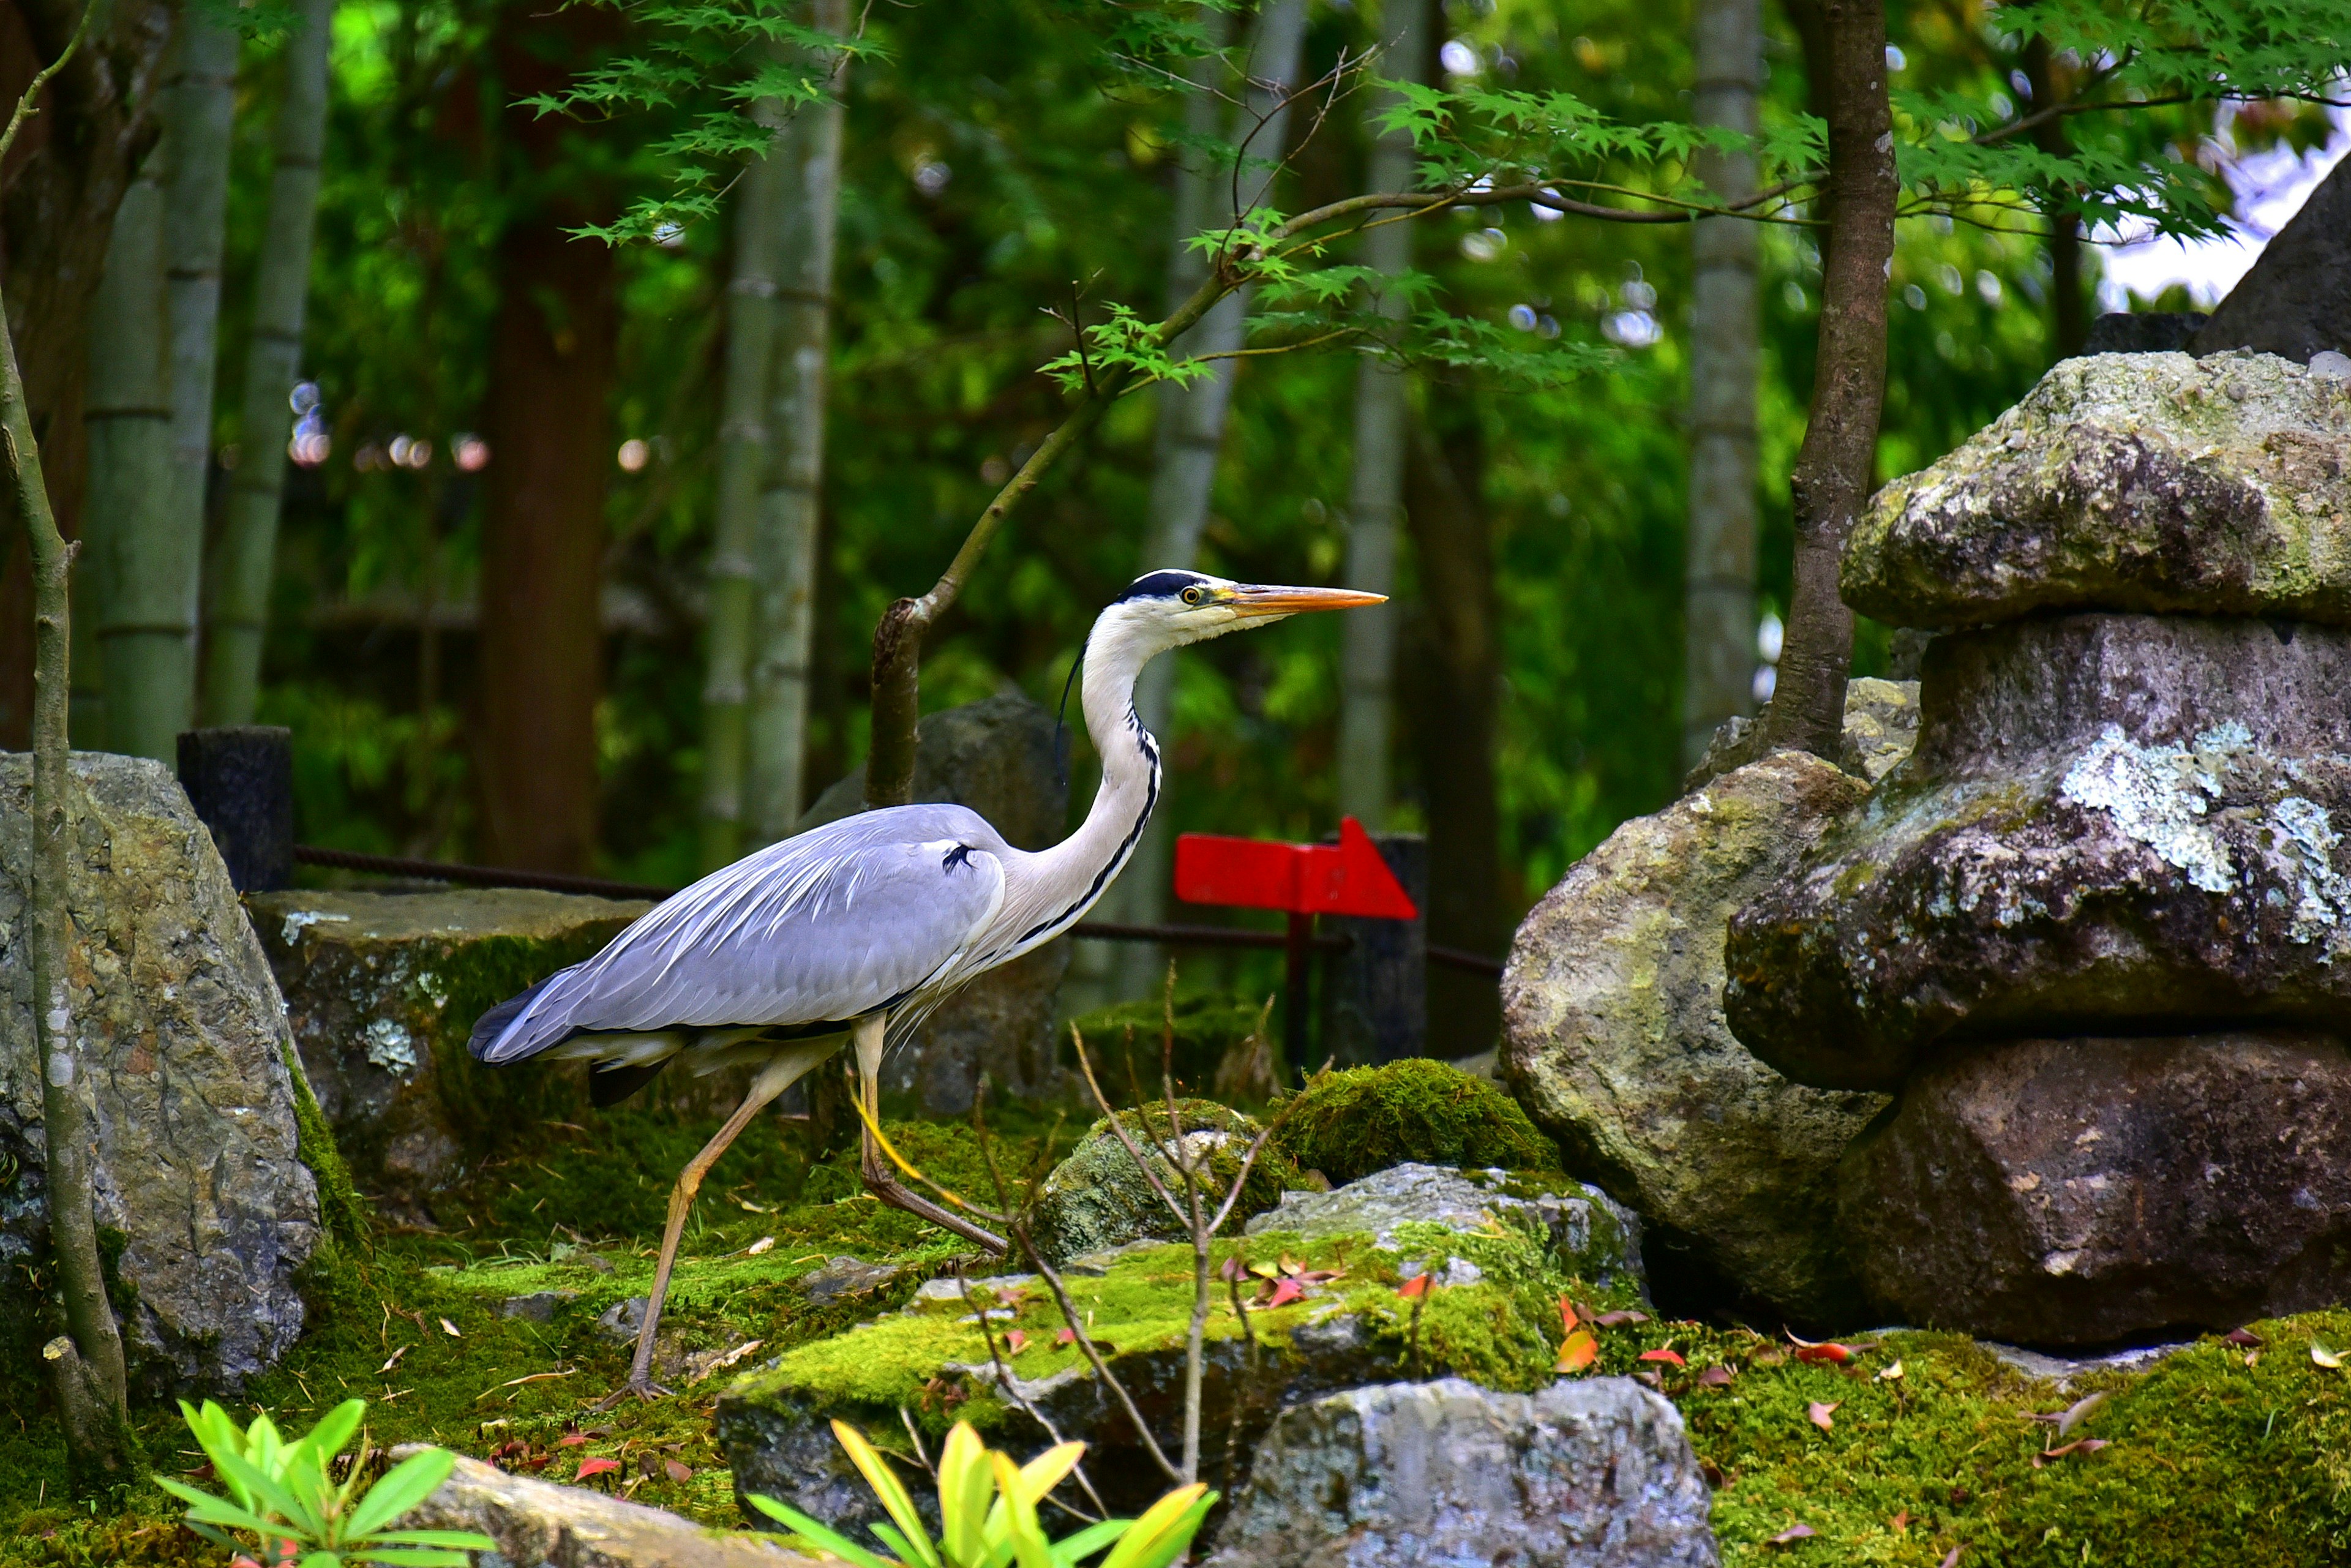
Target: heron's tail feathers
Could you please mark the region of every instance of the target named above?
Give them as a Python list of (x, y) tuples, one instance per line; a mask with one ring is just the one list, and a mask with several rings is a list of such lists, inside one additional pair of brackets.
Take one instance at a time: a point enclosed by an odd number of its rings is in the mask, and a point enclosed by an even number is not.
[(475, 1022), (468, 1041), (469, 1054), (476, 1060), (496, 1062), (509, 1061), (531, 1053), (531, 1046), (500, 1048), (512, 1026), (552, 979), (551, 976), (483, 1013)]

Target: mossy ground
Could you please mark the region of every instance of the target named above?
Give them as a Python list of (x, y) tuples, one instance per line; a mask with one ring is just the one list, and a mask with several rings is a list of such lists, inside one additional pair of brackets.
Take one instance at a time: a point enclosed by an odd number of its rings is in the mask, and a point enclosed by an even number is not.
[(1492, 1082), (1470, 1077), (1447, 1063), (1417, 1059), (1318, 1074), (1281, 1108), (1281, 1123), (1272, 1142), (1301, 1168), (1318, 1170), (1339, 1186), (1405, 1162), (1457, 1166), (1549, 1170), (1559, 1168), (1559, 1150), (1533, 1125), (1517, 1102)]
[[(2226, 1567), (2351, 1562), (2351, 1374), (2314, 1364), (2310, 1345), (2351, 1346), (2351, 1311), (2259, 1324), (2261, 1354), (2210, 1338), (2141, 1374), (2096, 1373), (2060, 1394), (1958, 1336), (1898, 1333), (1844, 1369), (1794, 1361), (1787, 1344), (1747, 1331), (1664, 1321), (1606, 1332), (1594, 1374), (1653, 1375), (1683, 1412), (1698, 1455), (1722, 1475), (1714, 1518), (1727, 1563), (1939, 1564), (1956, 1545), (1965, 1564)], [(297, 1430), (349, 1394), (368, 1397), (373, 1441), (434, 1440), (484, 1457), (513, 1442), (548, 1479), (569, 1479), (583, 1457), (618, 1457), (632, 1497), (716, 1524), (740, 1523), (708, 1416), (725, 1372), (668, 1401), (596, 1414), (588, 1406), (623, 1376), (628, 1352), (593, 1326), (604, 1306), (644, 1289), (667, 1179), (708, 1131), (694, 1119), (623, 1111), (487, 1172), (434, 1233), (383, 1233), (308, 1280), (312, 1323), (300, 1346), (235, 1408), (241, 1419), (257, 1406)], [(755, 1339), (811, 1386), (831, 1386), (875, 1407), (922, 1406), (918, 1371), (987, 1354), (959, 1310), (890, 1316), (852, 1336), (842, 1330), (902, 1305), (960, 1249), (947, 1238), (856, 1195), (849, 1156), (806, 1165), (789, 1124), (757, 1127), (705, 1187), (668, 1319), (689, 1351)], [(1492, 1236), (1405, 1235), (1402, 1252), (1264, 1236), (1233, 1243), (1255, 1261), (1281, 1253), (1349, 1270), (1304, 1303), (1254, 1320), (1276, 1333), (1335, 1303), (1366, 1314), (1404, 1376), (1411, 1374), (1410, 1303), (1395, 1294), (1396, 1264), (1423, 1247), (1478, 1262), (1489, 1282), (1436, 1291), (1421, 1312), (1425, 1368), (1526, 1388), (1550, 1378), (1559, 1288), (1528, 1238), (1499, 1227)], [(1, 1374), (0, 1564), (219, 1564), (225, 1555), (185, 1532), (159, 1490), (140, 1490), (119, 1515), (62, 1506), (63, 1453), (45, 1392), (15, 1367)], [(1071, 1281), (1108, 1338), (1130, 1347), (1178, 1333), (1189, 1297), (1185, 1252), (1138, 1252), (1102, 1278)], [(967, 1131), (909, 1123), (892, 1127), (910, 1158), (983, 1202), (990, 1184)], [(911, 1268), (880, 1296), (814, 1309), (792, 1282), (839, 1252)], [(2101, 1387), (2113, 1396), (2077, 1432), (2110, 1445), (2033, 1466), (2052, 1429), (2031, 1419)], [(1023, 1377), (1046, 1376), (1075, 1354), (1053, 1343), (1050, 1301), (1036, 1295), (1020, 1307), (1031, 1343), (1015, 1361)], [(174, 1410), (153, 1406), (133, 1413), (152, 1459), (166, 1469), (196, 1465)], [(500, 1315), (507, 1298), (549, 1290), (578, 1292), (545, 1324)], [(1006, 1128), (1002, 1154), (1042, 1153), (1050, 1124)], [(1766, 1542), (1798, 1522), (1818, 1532), (1784, 1547)], [(1639, 1361), (1641, 1351), (1670, 1347), (1687, 1364)], [(1806, 1415), (1813, 1402), (1835, 1406), (1825, 1432)], [(1717, 1364), (1733, 1369), (1728, 1387), (1698, 1380)], [(693, 1473), (673, 1481), (659, 1462), (674, 1458)], [(1237, 1328), (1221, 1306), (1210, 1332)]]

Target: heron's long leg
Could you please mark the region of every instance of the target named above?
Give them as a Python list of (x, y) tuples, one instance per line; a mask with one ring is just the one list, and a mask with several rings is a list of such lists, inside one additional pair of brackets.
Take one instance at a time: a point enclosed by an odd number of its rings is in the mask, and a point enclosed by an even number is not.
[(702, 1180), (724, 1152), (760, 1111), (797, 1081), (840, 1049), (838, 1037), (827, 1040), (794, 1043), (784, 1048), (761, 1069), (742, 1103), (705, 1147), (684, 1168), (672, 1193), (657, 1267), (627, 1384), (604, 1402), (607, 1406), (629, 1393), (648, 1399), (668, 1392), (651, 1381), (651, 1367), (657, 1326), (684, 1225)]
[(870, 1124), (862, 1133), (862, 1173), (866, 1186), (878, 1199), (913, 1214), (1001, 1256), (1008, 1250), (1007, 1242), (983, 1228), (917, 1195), (899, 1182), (883, 1163), (870, 1126), (879, 1124), (878, 1075), (886, 1038), (887, 1015), (874, 1014), (858, 1021), (852, 1032), (861, 1079), (861, 1090)]

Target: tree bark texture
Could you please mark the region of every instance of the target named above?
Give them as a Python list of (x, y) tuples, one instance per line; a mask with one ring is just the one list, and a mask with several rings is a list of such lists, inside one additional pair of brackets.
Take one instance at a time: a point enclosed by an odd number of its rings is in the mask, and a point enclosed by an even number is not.
[[(1692, 225), (1694, 273), (1690, 330), (1690, 466), (1685, 601), (1686, 622), (1682, 749), (1684, 768), (1695, 765), (1721, 723), (1751, 711), (1755, 651), (1759, 440), (1757, 402), (1761, 363), (1759, 284), (1761, 232), (1757, 224), (1731, 218), (1709, 218)], [(1754, 135), (1763, 70), (1761, 0), (1700, 0), (1694, 12), (1695, 122)], [(1757, 169), (1752, 152), (1706, 152), (1697, 158), (1697, 172), (1718, 200), (1733, 203), (1754, 194)]]
[[(742, 174), (735, 214), (735, 252), (727, 298), (727, 326), (713, 539), (708, 568), (710, 583), (705, 685), (702, 863), (706, 870), (727, 864), (743, 853), (746, 724), (756, 593), (752, 552), (758, 531), (759, 499), (772, 449), (768, 411), (774, 345), (778, 241), (776, 220), (790, 178), (784, 127), (779, 123), (764, 158)], [(763, 103), (758, 112), (781, 120), (779, 106)]]
[[(126, 1412), (127, 1375), (118, 1324), (107, 1294), (98, 1244), (91, 1156), (94, 1137), (82, 1095), (75, 1041), (68, 884), (74, 795), (68, 731), (70, 645), (69, 549), (55, 524), (13, 341), (0, 308), (0, 439), (17, 513), (24, 520), (34, 570), (36, 666), (33, 724), (33, 847), (30, 929), (37, 1055), (42, 1065), (42, 1101), (50, 1242), (72, 1344), (50, 1356), (61, 1408), (75, 1415), (69, 1453), (78, 1489), (92, 1490), (108, 1479), (128, 1479), (133, 1462)], [(88, 1419), (102, 1394), (102, 1419)]]
[(2323, 350), (2351, 353), (2351, 159), (2346, 159), (2313, 191), (2299, 212), (2273, 237), (2255, 263), (2215, 310), (2192, 344), (2195, 353), (2207, 354), (2232, 348), (2249, 348), (2304, 362)]
[(186, 617), (182, 646), (172, 652), (170, 686), (153, 694), (131, 694), (145, 722), (137, 737), (137, 751), (170, 763), (176, 756), (176, 735), (193, 727), (208, 485), (211, 471), (220, 299), (239, 39), (234, 28), (214, 24), (196, 4), (182, 5), (174, 73), (164, 94), (163, 250), (169, 366), (166, 381), (171, 412), (168, 483), (163, 517), (153, 553), (138, 563), (140, 572), (153, 571), (152, 603), (169, 602)]
[[(1430, 943), (1492, 956), (1501, 953), (1507, 935), (1506, 885), (1501, 856), (1497, 750), (1502, 672), (1495, 610), (1491, 524), (1482, 496), (1483, 448), (1472, 409), (1438, 430), (1417, 424), (1410, 431), (1405, 509), (1418, 570), (1419, 601), (1406, 635), (1399, 686), (1412, 717), (1411, 738), (1427, 819), (1426, 935)], [(1433, 965), (1427, 969), (1427, 1055), (1448, 1059), (1475, 1054), (1494, 1045), (1499, 1027), (1499, 990), (1492, 978)]]
[(1854, 619), (1837, 593), (1838, 562), (1846, 536), (1868, 495), (1884, 393), (1886, 353), (1886, 295), (1898, 192), (1887, 95), (1884, 0), (1818, 0), (1829, 73), (1826, 90), (1829, 154), (1823, 293), (1815, 379), (1807, 428), (1791, 479), (1796, 528), (1794, 580), (1776, 693), (1761, 721), (1763, 749), (1803, 749), (1834, 760), (1841, 736), (1844, 693), (1851, 664)]
[[(2090, 316), (2083, 270), (2080, 214), (2068, 207), (2050, 214), (2051, 325), (2054, 360), (2078, 356), (2085, 347)], [(2047, 39), (2036, 34), (2027, 39), (2023, 52), (2023, 67), (2034, 111), (2053, 106), (2064, 97), (2056, 78), (2056, 68)], [(2070, 157), (2073, 149), (2064, 116), (2044, 120), (2031, 132), (2038, 150), (2055, 158)]]
[(83, 534), (102, 674), (103, 749), (167, 760), (175, 756), (176, 735), (188, 727), (180, 694), (193, 675), (193, 605), (186, 580), (201, 563), (201, 534), (193, 541), (172, 533), (169, 316), (164, 268), (165, 198), (161, 173), (170, 150), (165, 142), (125, 193), (115, 223), (91, 321), (89, 379), (84, 414), (89, 462)]
[[(768, 380), (773, 441), (753, 544), (756, 639), (749, 665), (746, 812), (753, 841), (763, 845), (789, 835), (802, 811), (807, 753), (830, 360), (830, 332), (844, 110), (841, 97), (847, 62), (839, 60), (831, 71), (831, 93), (823, 102), (804, 107), (786, 129), (778, 160), (784, 164), (772, 368)], [(847, 0), (813, 0), (810, 22), (828, 34), (843, 35), (852, 24)]]
[[(1187, 242), (1263, 199), (1286, 147), (1288, 111), (1282, 102), (1297, 81), (1308, 11), (1303, 0), (1263, 0), (1249, 47), (1247, 87), (1227, 129), (1229, 145), (1249, 144), (1238, 171), (1215, 160), (1203, 169), (1188, 159), (1179, 165), (1169, 264), (1170, 309), (1206, 277), (1207, 259)], [(1161, 388), (1149, 527), (1138, 570), (1193, 568), (1207, 516), (1238, 360), (1215, 361), (1210, 373), (1185, 386), (1169, 382)], [(1164, 780), (1158, 808), (1117, 887), (1122, 918), (1148, 925), (1165, 920), (1172, 874), (1171, 780)], [(1251, 291), (1243, 288), (1225, 297), (1175, 346), (1179, 353), (1228, 354), (1241, 347)], [(1171, 731), (1176, 661), (1164, 658), (1146, 665), (1137, 682), (1134, 707), (1147, 728), (1164, 737)], [(1149, 995), (1164, 976), (1165, 957), (1158, 947), (1145, 944), (1121, 944), (1115, 984), (1120, 995)], [(1217, 115), (1213, 75), (1199, 79), (1187, 106), (1187, 119), (1200, 134), (1214, 134)]]
[(292, 413), (289, 399), (298, 376), (326, 123), (329, 52), (335, 0), (302, 0), (300, 24), (286, 47), (284, 96), (276, 130), (275, 161), (246, 361), (238, 462), (231, 481), (227, 514), (209, 570), (201, 711), (206, 727), (249, 725), (256, 715)]
[[(78, 538), (84, 509), (83, 396), (89, 370), (89, 326), (117, 207), (156, 139), (154, 107), (170, 33), (170, 11), (160, 0), (113, 0), (82, 44), (41, 92), (37, 109), (0, 163), (0, 264), (31, 427), (43, 442), (47, 489), (63, 536)], [(0, 749), (25, 749), (30, 743), (34, 667), (34, 597), (30, 559), (12, 496), (0, 488)], [(12, 103), (38, 70), (62, 52), (82, 13), (78, 0), (0, 0), (0, 95)]]
[[(1401, 368), (1368, 355), (1358, 363), (1345, 586), (1393, 595), (1404, 492), (1409, 386)], [(1342, 687), (1336, 779), (1339, 808), (1374, 832), (1384, 828), (1392, 797), (1390, 742), (1398, 609), (1394, 603), (1357, 611), (1343, 624)], [(1383, 75), (1402, 81), (1425, 81), (1429, 44), (1428, 0), (1386, 0), (1379, 17)], [(1407, 132), (1376, 134), (1368, 161), (1368, 190), (1405, 191), (1414, 185), (1415, 148)], [(1372, 228), (1363, 237), (1361, 262), (1393, 278), (1412, 265), (1413, 226), (1398, 220)], [(1377, 301), (1382, 319), (1400, 325), (1407, 312), (1404, 298), (1390, 292)], [(1384, 91), (1369, 112), (1372, 126), (1396, 99)]]
[[(609, 403), (620, 323), (613, 254), (602, 241), (572, 238), (564, 231), (606, 215), (610, 204), (589, 171), (567, 164), (573, 131), (568, 120), (509, 107), (503, 129), (526, 200), (498, 242), (499, 305), (494, 320), (485, 432), (490, 448), (484, 522), (475, 758), (483, 806), (481, 854), (491, 863), (571, 873), (589, 869), (596, 839), (599, 780), (595, 716), (604, 670), (599, 610), (606, 500), (615, 455)], [(493, 45), (507, 101), (559, 89), (590, 62), (613, 26), (610, 14), (580, 6), (542, 15), (508, 7)]]

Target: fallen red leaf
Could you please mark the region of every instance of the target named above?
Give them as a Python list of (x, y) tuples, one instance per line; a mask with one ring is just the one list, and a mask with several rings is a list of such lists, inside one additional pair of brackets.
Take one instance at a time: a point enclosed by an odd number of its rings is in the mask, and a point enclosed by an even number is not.
[(575, 1479), (583, 1480), (603, 1473), (618, 1471), (622, 1468), (618, 1460), (611, 1458), (583, 1458), (579, 1467)]
[(1301, 1299), (1305, 1292), (1295, 1278), (1284, 1277), (1276, 1283), (1271, 1296), (1264, 1304), (1269, 1310), (1280, 1307)]
[(585, 1435), (576, 1432), (564, 1435), (558, 1439), (558, 1447), (574, 1447), (583, 1445), (588, 1439)]
[(1561, 1344), (1556, 1370), (1563, 1374), (1582, 1371), (1590, 1366), (1596, 1358), (1598, 1348), (1596, 1338), (1587, 1330), (1578, 1330), (1568, 1334)]
[(1844, 1365), (1853, 1359), (1853, 1351), (1843, 1343), (1824, 1343), (1816, 1344), (1800, 1344), (1794, 1351), (1795, 1359), (1805, 1363)]
[(1960, 1562), (1962, 1548), (1955, 1545), (1942, 1560), (1938, 1568), (1957, 1568)]
[(1687, 1363), (1684, 1357), (1669, 1347), (1661, 1347), (1641, 1353), (1637, 1359), (1644, 1362), (1666, 1363), (1678, 1366), (1686, 1366)]
[(2033, 1456), (2032, 1464), (2035, 1469), (2042, 1468), (2046, 1461), (2071, 1456), (2077, 1453), (2091, 1453), (2107, 1445), (2107, 1440), (2092, 1437), (2085, 1437)]
[(1056, 1343), (1059, 1346), (1074, 1343), (1076, 1338), (1075, 1330), (1065, 1326), (1056, 1333)]
[(689, 1467), (675, 1459), (665, 1460), (664, 1468), (670, 1479), (674, 1482), (683, 1484), (690, 1479), (694, 1473)]
[(1733, 1380), (1733, 1374), (1728, 1366), (1717, 1364), (1707, 1368), (1698, 1375), (1698, 1380), (1700, 1385), (1712, 1387), (1728, 1387)]
[(1398, 1293), (1402, 1298), (1412, 1299), (1423, 1296), (1428, 1289), (1430, 1279), (1429, 1274), (1424, 1273), (1407, 1281), (1400, 1287)]
[(1243, 1260), (1238, 1255), (1228, 1257), (1218, 1270), (1218, 1278), (1228, 1282), (1237, 1281), (1246, 1277), (1247, 1270)]
[(2248, 1348), (2262, 1346), (2266, 1341), (2249, 1329), (2241, 1327), (2232, 1331), (2225, 1336), (2227, 1343)]
[(1825, 1403), (1815, 1401), (1808, 1405), (1808, 1419), (1818, 1427), (1825, 1432), (1833, 1429), (1832, 1414), (1842, 1402)]
[(1008, 1349), (1014, 1355), (1020, 1353), (1027, 1347), (1028, 1336), (1024, 1331), (1017, 1328), (1007, 1331), (1006, 1343)]
[(1575, 1308), (1568, 1296), (1562, 1294), (1559, 1299), (1559, 1308), (1562, 1321), (1562, 1333), (1573, 1333), (1578, 1324), (1579, 1320)]
[(1906, 1532), (1911, 1519), (1906, 1509), (1899, 1512), (1889, 1521), (1891, 1529), (1897, 1532)]
[(1796, 1541), (1814, 1536), (1817, 1532), (1808, 1525), (1799, 1522), (1770, 1539), (1770, 1544), (1780, 1545), (1790, 1544)]

